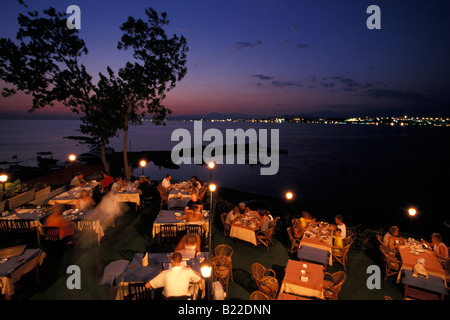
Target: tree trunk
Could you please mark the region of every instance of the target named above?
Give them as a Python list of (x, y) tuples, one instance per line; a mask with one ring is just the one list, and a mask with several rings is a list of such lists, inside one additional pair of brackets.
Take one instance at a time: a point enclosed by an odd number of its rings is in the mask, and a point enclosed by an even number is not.
[(104, 139), (101, 139), (101, 157), (103, 164), (105, 172), (110, 176), (109, 163), (106, 158), (106, 153), (105, 148), (106, 148)]
[(128, 116), (131, 112), (132, 106), (132, 102), (130, 102), (128, 106), (126, 114), (124, 120), (124, 139), (123, 148), (124, 164), (125, 174), (127, 179), (131, 179), (131, 170), (130, 166), (128, 162), (127, 151), (128, 131)]

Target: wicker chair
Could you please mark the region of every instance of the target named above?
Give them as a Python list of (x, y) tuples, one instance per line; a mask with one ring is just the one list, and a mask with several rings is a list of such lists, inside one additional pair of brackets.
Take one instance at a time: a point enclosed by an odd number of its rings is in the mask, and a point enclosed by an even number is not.
[(260, 284), (260, 288), (259, 290), (265, 294), (272, 300), (274, 300), (278, 292), (279, 286), (278, 280), (274, 277), (270, 276), (266, 276), (264, 277), (263, 277)]
[(223, 226), (224, 230), (223, 231), (223, 237), (227, 237), (230, 236), (231, 225), (227, 223), (226, 222), (226, 217), (227, 213), (226, 212), (221, 214), (221, 219)]
[(213, 275), (213, 281), (219, 281), (224, 289), (224, 290), (228, 295), (229, 280), (231, 276), (231, 263), (225, 258), (220, 256), (216, 256), (212, 258), (213, 270), (214, 270)]
[(288, 235), (291, 242), (291, 247), (290, 254), (294, 253), (294, 252), (298, 251), (298, 250), (300, 243), (300, 239), (298, 239), (294, 238), (292, 231), (292, 227), (288, 227), (287, 230)]
[(344, 247), (340, 247), (332, 246), (332, 250), (331, 251), (333, 260), (338, 262), (343, 266), (344, 270), (346, 270), (347, 260), (347, 256), (349, 249), (353, 242), (353, 238), (345, 238), (343, 242), (344, 242)]
[(230, 274), (231, 281), (235, 281), (233, 280), (232, 263), (232, 259), (233, 251), (232, 247), (224, 244), (223, 244), (216, 246), (216, 247), (214, 251), (214, 255), (217, 256), (221, 257), (225, 259), (229, 262)]
[(379, 243), (384, 246), (384, 244), (383, 237), (380, 235), (376, 235), (376, 237)]
[(324, 273), (324, 279), (323, 290), (324, 298), (328, 300), (336, 300), (338, 299), (338, 295), (342, 287), (342, 286), (346, 279), (346, 273), (342, 271), (339, 271), (332, 274), (331, 274), (327, 272)]
[(380, 245), (380, 249), (383, 261), (385, 268), (385, 276), (384, 281), (386, 281), (388, 277), (395, 275), (397, 275), (400, 270), (402, 265), (401, 261), (396, 258), (395, 256), (391, 256), (390, 254), (386, 252), (384, 245)]
[(263, 244), (266, 248), (268, 251), (270, 245), (273, 245), (273, 242), (272, 237), (274, 233), (274, 230), (275, 226), (273, 226), (264, 231), (258, 231), (256, 234), (256, 236), (257, 242)]
[(198, 198), (202, 200), (204, 199), (202, 198), (204, 198), (207, 191), (208, 190), (207, 183), (204, 183), (202, 187), (199, 190), (199, 194)]
[(274, 270), (272, 269), (267, 269), (262, 265), (258, 263), (253, 263), (251, 267), (252, 273), (252, 275), (256, 283), (259, 290), (261, 291), (260, 288), (261, 282), (262, 280), (266, 275), (270, 275), (276, 278), (276, 274)]
[(271, 298), (264, 293), (259, 291), (254, 291), (250, 296), (250, 300), (271, 300)]
[(161, 201), (160, 205), (160, 209), (166, 204), (168, 203), (168, 195), (167, 190), (164, 189), (160, 183), (157, 187), (157, 189), (160, 195)]

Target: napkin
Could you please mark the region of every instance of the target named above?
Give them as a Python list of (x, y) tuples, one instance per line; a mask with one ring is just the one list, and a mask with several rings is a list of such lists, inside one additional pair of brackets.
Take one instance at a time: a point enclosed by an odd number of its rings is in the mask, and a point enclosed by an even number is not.
[(427, 270), (425, 268), (425, 259), (423, 258), (419, 258), (421, 259), (417, 259), (417, 262), (413, 269), (413, 276), (416, 277), (423, 277), (428, 279), (429, 277)]
[(148, 265), (148, 253), (147, 251), (142, 259), (142, 266), (147, 267)]

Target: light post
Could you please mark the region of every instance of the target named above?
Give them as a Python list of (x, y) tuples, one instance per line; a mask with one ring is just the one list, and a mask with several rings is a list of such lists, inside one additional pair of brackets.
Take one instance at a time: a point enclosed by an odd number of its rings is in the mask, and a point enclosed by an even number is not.
[(0, 183), (2, 184), (2, 188), (3, 192), (2, 196), (0, 200), (3, 200), (4, 196), (5, 192), (6, 194), (5, 184), (8, 178), (9, 177), (5, 174), (1, 174), (0, 177)]
[(71, 162), (72, 176), (72, 180), (74, 177), (74, 161), (76, 160), (76, 156), (74, 154), (70, 154), (69, 157), (69, 161)]
[(212, 292), (212, 278), (211, 280), (213, 270), (213, 266), (211, 261), (208, 256), (208, 259), (206, 259), (201, 263), (200, 267), (200, 271), (202, 275), (202, 276), (205, 280), (206, 284), (205, 283), (206, 292), (205, 296), (207, 300), (211, 300)]
[(212, 234), (211, 226), (211, 222), (213, 219), (213, 193), (216, 189), (216, 185), (212, 183), (209, 185), (210, 195), (210, 205), (209, 224), (209, 256), (211, 256), (211, 244), (212, 246), (211, 239), (211, 232)]
[[(294, 196), (292, 192), (291, 191), (287, 191), (285, 195), (286, 199), (290, 202), (293, 198)], [(286, 219), (286, 224), (289, 224), (290, 218), (290, 210), (289, 210), (287, 215), (286, 217), (287, 221)], [(289, 209), (291, 209), (290, 207)]]
[(139, 163), (142, 169), (142, 176), (144, 176), (144, 168), (147, 164), (148, 163), (144, 160), (141, 160), (140, 163)]
[(208, 163), (208, 166), (210, 170), (210, 177), (209, 179), (211, 182), (212, 178), (212, 172), (215, 167), (215, 162), (212, 161)]

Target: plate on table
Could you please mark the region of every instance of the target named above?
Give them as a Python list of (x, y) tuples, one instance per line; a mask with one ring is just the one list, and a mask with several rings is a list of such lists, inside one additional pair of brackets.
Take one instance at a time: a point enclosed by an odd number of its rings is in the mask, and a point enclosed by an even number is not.
[(176, 215), (174, 216), (180, 217), (181, 215), (181, 213), (177, 212), (173, 213)]
[(1, 264), (5, 263), (8, 259), (9, 258), (4, 258), (0, 260), (0, 264)]

